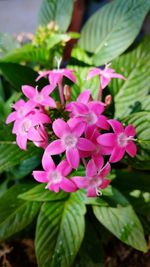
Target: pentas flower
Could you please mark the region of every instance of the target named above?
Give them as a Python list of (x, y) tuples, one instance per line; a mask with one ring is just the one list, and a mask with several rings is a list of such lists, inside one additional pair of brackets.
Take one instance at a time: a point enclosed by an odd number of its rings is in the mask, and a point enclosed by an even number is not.
[(42, 124), (49, 123), (51, 122), (50, 118), (45, 114), (44, 114), (37, 110), (33, 111), (35, 112), (30, 113), (24, 117), (19, 120), (16, 120), (14, 124), (12, 132), (15, 134), (16, 134), (16, 141), (18, 145), (21, 149), (26, 150), (27, 145), (27, 141), (28, 139), (36, 143), (39, 143), (40, 145), (41, 140), (44, 140), (41, 137), (41, 133), (39, 133), (39, 131), (37, 127), (38, 126)]
[(108, 163), (102, 168), (101, 169), (97, 169), (97, 167), (95, 164), (93, 159), (90, 159), (87, 165), (86, 171), (86, 175), (85, 177), (75, 176), (77, 177), (72, 177), (72, 179), (76, 184), (78, 187), (79, 188), (85, 188), (87, 192), (87, 196), (90, 197), (95, 197), (99, 191), (100, 189), (104, 189), (105, 188), (109, 185), (110, 181), (111, 180), (106, 179), (106, 178), (110, 172), (111, 168), (110, 164)]
[(50, 84), (56, 87), (58, 85), (59, 92), (62, 105), (64, 104), (64, 97), (62, 84), (63, 78), (64, 76), (68, 78), (70, 80), (75, 83), (76, 82), (76, 78), (73, 74), (73, 70), (65, 69), (56, 69), (52, 70), (40, 72), (40, 74), (37, 78), (36, 81), (37, 81), (43, 77), (48, 76), (48, 77)]
[(41, 105), (43, 106), (47, 106), (52, 108), (56, 108), (56, 104), (54, 100), (49, 95), (54, 89), (55, 87), (51, 85), (48, 85), (43, 88), (40, 92), (35, 88), (33, 87), (28, 85), (24, 85), (23, 87), (22, 85), (22, 90), (24, 94), (28, 99), (29, 97), (30, 102), (32, 103), (34, 107), (37, 106)]
[(14, 104), (11, 106), (16, 110), (14, 111), (8, 115), (7, 120), (6, 118), (6, 123), (8, 124), (18, 119), (18, 120), (24, 117), (33, 110), (34, 105), (30, 104), (32, 103), (26, 102), (25, 101), (21, 99)]
[(89, 140), (85, 138), (81, 137), (84, 131), (85, 127), (84, 123), (80, 123), (76, 124), (73, 128), (73, 122), (71, 119), (67, 124), (64, 120), (60, 119), (56, 119), (53, 123), (52, 127), (54, 132), (56, 136), (60, 138), (61, 139), (56, 140), (49, 144), (45, 151), (45, 154), (54, 155), (56, 155), (62, 153), (66, 150), (66, 157), (71, 167), (77, 169), (79, 165), (80, 161), (80, 157), (79, 150), (87, 151), (91, 151), (95, 149), (95, 147), (93, 143)]
[(115, 133), (108, 133), (100, 135), (97, 139), (97, 142), (101, 145), (107, 146), (108, 147), (113, 150), (109, 153), (111, 154), (109, 161), (112, 163), (120, 161), (123, 157), (126, 151), (131, 157), (135, 157), (137, 150), (136, 146), (133, 141), (135, 140), (134, 137), (136, 135), (135, 128), (131, 125), (129, 125), (124, 129), (123, 125), (118, 121), (113, 119), (112, 120), (108, 120), (108, 122), (111, 126), (114, 132)]
[(77, 190), (77, 187), (75, 183), (70, 179), (66, 178), (66, 176), (70, 173), (72, 169), (69, 163), (65, 160), (62, 161), (56, 166), (54, 162), (51, 157), (45, 157), (43, 163), (43, 165), (44, 171), (33, 171), (33, 176), (35, 180), (42, 183), (47, 183), (46, 188), (55, 192), (59, 192), (60, 189), (62, 189), (67, 192), (73, 192)]
[(98, 101), (91, 101), (82, 103), (81, 100), (85, 94), (85, 96), (86, 102), (89, 98), (89, 96), (90, 96), (88, 91), (86, 91), (84, 95), (82, 92), (82, 97), (78, 96), (80, 97), (76, 100), (78, 101), (74, 101), (66, 105), (66, 110), (70, 112), (71, 112), (70, 116), (79, 119), (79, 121), (85, 122), (87, 126), (95, 125), (100, 128), (103, 129), (108, 130), (110, 127), (107, 121), (107, 119), (104, 115), (100, 115), (103, 113), (104, 109), (104, 105), (102, 102)]
[(101, 70), (103, 69), (95, 68), (89, 71), (87, 78), (88, 79), (92, 78), (94, 76), (99, 75), (100, 77), (101, 84), (101, 88), (104, 89), (110, 82), (112, 78), (117, 78), (125, 80), (125, 77), (123, 75), (116, 73), (114, 69), (110, 68), (109, 69), (107, 65), (106, 65), (105, 69)]

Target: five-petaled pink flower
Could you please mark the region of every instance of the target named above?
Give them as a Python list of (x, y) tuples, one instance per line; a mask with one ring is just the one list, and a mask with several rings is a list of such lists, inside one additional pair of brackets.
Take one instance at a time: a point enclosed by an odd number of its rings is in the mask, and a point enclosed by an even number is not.
[(74, 118), (78, 118), (78, 122), (79, 121), (85, 122), (87, 126), (90, 126), (95, 125), (100, 128), (103, 129), (108, 130), (110, 127), (107, 121), (107, 119), (104, 115), (100, 115), (103, 113), (104, 109), (104, 105), (102, 102), (98, 101), (88, 101), (90, 97), (89, 90), (85, 90), (85, 91), (81, 93), (77, 99), (77, 101), (74, 101), (66, 105), (66, 110), (70, 112), (70, 116)]
[(64, 96), (62, 84), (63, 78), (64, 76), (68, 78), (70, 80), (75, 83), (76, 82), (76, 78), (73, 74), (73, 70), (67, 69), (56, 69), (52, 70), (40, 72), (40, 75), (37, 77), (36, 81), (37, 81), (43, 77), (48, 76), (48, 77), (50, 84), (56, 87), (58, 85), (59, 92), (62, 105), (64, 104)]
[(100, 135), (97, 139), (98, 143), (105, 146), (112, 148), (111, 156), (110, 157), (109, 161), (112, 163), (120, 161), (123, 157), (126, 151), (131, 157), (135, 157), (137, 150), (136, 146), (133, 141), (134, 141), (134, 137), (136, 134), (135, 129), (132, 125), (128, 125), (125, 129), (119, 121), (112, 119), (113, 120), (108, 120), (108, 122), (111, 126), (113, 129), (114, 133), (108, 133)]
[(39, 106), (39, 105), (43, 106), (47, 106), (52, 108), (56, 108), (56, 104), (54, 100), (48, 95), (54, 90), (54, 86), (50, 85), (45, 86), (40, 92), (35, 88), (31, 86), (27, 85), (23, 85), (25, 86), (22, 86), (22, 90), (24, 94), (30, 101), (33, 105), (34, 106)]
[(95, 149), (95, 147), (93, 143), (89, 140), (85, 138), (81, 137), (84, 131), (85, 127), (84, 123), (80, 123), (76, 124), (73, 128), (71, 119), (67, 124), (64, 120), (60, 119), (56, 119), (53, 123), (52, 127), (54, 132), (56, 136), (60, 138), (61, 139), (56, 140), (49, 144), (45, 151), (45, 154), (54, 155), (56, 155), (66, 151), (66, 157), (69, 163), (72, 167), (73, 168), (77, 169), (79, 165), (80, 161), (80, 157), (79, 150), (87, 151), (91, 151)]
[(85, 188), (87, 192), (87, 196), (90, 197), (95, 197), (99, 191), (100, 189), (104, 189), (105, 188), (109, 185), (110, 181), (111, 180), (106, 179), (106, 178), (110, 172), (111, 168), (110, 164), (107, 161), (107, 163), (103, 168), (99, 169), (97, 169), (97, 167), (94, 162), (92, 158), (88, 163), (87, 165), (86, 172), (86, 177), (79, 177), (81, 176), (72, 177), (72, 179), (76, 184), (78, 187), (79, 188)]
[(69, 163), (65, 160), (62, 161), (56, 166), (54, 162), (51, 157), (45, 157), (43, 161), (42, 160), (44, 171), (33, 171), (33, 176), (35, 180), (42, 183), (47, 183), (46, 188), (55, 192), (59, 192), (60, 189), (62, 189), (67, 192), (73, 192), (77, 190), (77, 187), (75, 183), (70, 179), (66, 178), (66, 176), (70, 173), (72, 169)]
[(105, 69), (95, 68), (89, 71), (87, 78), (88, 79), (92, 78), (94, 76), (98, 75), (100, 76), (101, 88), (102, 89), (104, 89), (110, 82), (112, 78), (117, 78), (125, 80), (125, 77), (123, 75), (116, 73), (114, 69), (106, 67), (108, 66), (106, 65)]

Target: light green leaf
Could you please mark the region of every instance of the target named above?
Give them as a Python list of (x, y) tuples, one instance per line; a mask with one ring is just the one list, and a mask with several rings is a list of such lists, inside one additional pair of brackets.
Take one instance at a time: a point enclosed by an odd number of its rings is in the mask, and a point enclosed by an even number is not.
[(125, 243), (129, 245), (138, 250), (145, 252), (147, 251), (147, 247), (142, 226), (137, 216), (132, 207), (128, 204), (124, 205), (120, 205), (119, 202), (115, 200), (115, 195), (114, 198), (114, 202), (118, 203), (118, 205), (115, 205), (107, 207), (100, 207), (93, 206), (93, 210), (96, 217), (104, 226), (118, 238)]
[(73, 5), (74, 1), (72, 0), (43, 0), (39, 13), (39, 23), (43, 25), (45, 25), (49, 23), (50, 22), (55, 22), (58, 26), (61, 31), (65, 32), (67, 29), (70, 23), (72, 15), (73, 9)]
[(149, 10), (150, 6), (150, 1), (148, 0), (142, 1), (144, 0), (115, 0), (111, 2), (113, 3), (108, 3), (94, 14), (87, 22), (83, 28), (81, 32), (81, 37), (79, 41), (80, 46), (87, 51), (94, 53), (93, 60), (96, 65), (101, 65), (107, 63), (119, 55), (127, 49), (132, 43), (139, 32), (142, 25), (144, 19)]
[(41, 205), (37, 202), (30, 202), (22, 200), (17, 198), (18, 194), (22, 193), (29, 189), (31, 185), (23, 185), (19, 184), (21, 185), (16, 185), (10, 188), (0, 199), (0, 241), (1, 241), (22, 230), (23, 229), (32, 222), (36, 215)]
[(84, 231), (85, 225), (84, 221), (85, 207), (82, 201), (82, 197), (79, 191), (71, 194), (69, 198), (65, 201), (57, 202), (51, 202), (43, 204), (38, 219), (36, 231), (36, 238), (35, 242), (37, 259), (39, 267), (68, 267), (72, 264), (79, 249), (84, 236)]
[(150, 46), (150, 37), (147, 37), (142, 41), (138, 47), (133, 49), (133, 51), (125, 54), (113, 61), (112, 67), (119, 73), (123, 74), (126, 78), (126, 82), (119, 79), (112, 79), (110, 86), (111, 91), (114, 96), (115, 108), (115, 117), (123, 118), (124, 117), (131, 113), (144, 110), (150, 110), (150, 96), (147, 95), (150, 89), (150, 52), (149, 48)]
[(53, 192), (48, 190), (49, 189), (45, 189), (45, 184), (41, 184), (39, 185), (38, 185), (28, 191), (24, 193), (19, 195), (19, 198), (30, 201), (41, 201), (39, 202), (46, 201), (55, 201), (67, 199), (69, 195), (63, 191), (61, 191), (58, 193)]

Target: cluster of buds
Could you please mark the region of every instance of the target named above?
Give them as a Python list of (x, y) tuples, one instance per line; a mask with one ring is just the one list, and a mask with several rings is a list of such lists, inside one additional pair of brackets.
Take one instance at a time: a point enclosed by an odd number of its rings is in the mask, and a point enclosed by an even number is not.
[[(134, 128), (131, 124), (124, 128), (122, 124), (118, 120), (112, 119), (108, 119), (104, 114), (107, 104), (100, 101), (103, 89), (107, 86), (112, 78), (125, 79), (122, 75), (118, 74), (112, 69), (106, 66), (104, 70), (96, 68), (89, 71), (87, 79), (89, 79), (96, 75), (100, 75), (100, 88), (98, 94), (97, 100), (93, 100), (91, 90), (86, 89), (77, 97), (76, 101), (68, 102), (71, 91), (66, 84), (63, 88), (63, 80), (64, 76), (75, 83), (76, 79), (72, 70), (66, 69), (60, 69), (41, 72), (37, 79), (37, 81), (43, 77), (47, 77), (50, 83), (39, 92), (37, 89), (27, 85), (22, 86), (22, 91), (29, 101), (20, 100), (13, 105), (14, 110), (7, 118), (6, 123), (15, 122), (12, 131), (16, 136), (16, 142), (21, 149), (26, 149), (28, 140), (32, 141), (37, 146), (44, 148), (44, 153), (42, 159), (42, 165), (44, 170), (40, 171), (36, 170), (32, 172), (35, 180), (41, 183), (45, 183), (47, 189), (57, 192), (61, 189), (67, 192), (73, 192), (81, 188), (85, 189), (88, 197), (93, 197), (100, 194), (100, 190), (105, 188), (109, 185), (110, 181), (107, 177), (111, 170), (111, 164), (120, 161), (124, 156), (126, 151), (133, 158), (137, 151), (134, 137), (136, 133)], [(60, 97), (61, 107), (59, 111), (60, 117), (53, 120), (51, 115), (58, 107), (54, 99), (49, 95), (58, 88)], [(72, 170), (78, 170), (80, 163), (85, 167), (85, 176), (72, 176)], [(51, 134), (53, 137), (53, 141), (49, 141), (50, 137), (47, 128), (51, 126)], [(55, 163), (56, 159), (59, 159), (59, 163)]]

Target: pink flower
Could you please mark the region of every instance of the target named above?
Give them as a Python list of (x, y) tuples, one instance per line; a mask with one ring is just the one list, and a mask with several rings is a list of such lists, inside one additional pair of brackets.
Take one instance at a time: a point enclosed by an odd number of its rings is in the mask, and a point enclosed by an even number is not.
[(73, 70), (65, 69), (55, 69), (53, 70), (46, 71), (39, 73), (41, 74), (37, 77), (36, 81), (37, 81), (43, 77), (48, 76), (48, 77), (50, 84), (56, 87), (58, 85), (59, 92), (62, 105), (64, 104), (64, 97), (62, 85), (63, 78), (64, 76), (68, 78), (70, 80), (75, 83), (76, 81), (76, 79), (74, 75), (73, 74)]
[(115, 74), (115, 70), (107, 67), (107, 64), (104, 70), (97, 68), (95, 68), (89, 71), (87, 78), (88, 79), (92, 78), (94, 76), (99, 75), (100, 77), (101, 85), (101, 89), (104, 89), (110, 82), (112, 78), (117, 78), (125, 80), (125, 77), (120, 74), (116, 73)]
[(109, 185), (110, 181), (107, 179), (106, 178), (107, 176), (110, 172), (111, 168), (109, 163), (107, 163), (104, 167), (99, 170), (97, 168), (93, 160), (92, 159), (88, 162), (86, 170), (86, 177), (79, 177), (81, 176), (72, 177), (72, 179), (76, 184), (78, 187), (79, 188), (85, 188), (87, 192), (87, 196), (90, 197), (94, 197), (96, 196), (98, 191), (105, 188)]
[(8, 124), (18, 119), (20, 119), (24, 117), (29, 113), (31, 112), (34, 107), (33, 104), (29, 103), (30, 102), (25, 102), (25, 101), (21, 99), (14, 104), (11, 106), (16, 110), (14, 111), (8, 115), (7, 120), (6, 118), (6, 123)]
[(50, 85), (45, 86), (39, 93), (37, 89), (38, 88), (31, 87), (33, 86), (25, 85), (23, 87), (22, 85), (22, 90), (25, 96), (29, 98), (31, 103), (33, 103), (34, 107), (37, 106), (41, 105), (44, 106), (48, 106), (52, 108), (56, 108), (56, 104), (54, 100), (48, 95), (54, 90), (54, 86)]
[(35, 110), (35, 111), (24, 117), (19, 120), (16, 120), (14, 124), (12, 132), (15, 134), (16, 134), (16, 141), (18, 145), (21, 149), (26, 150), (27, 142), (28, 139), (36, 143), (40, 143), (41, 141), (41, 134), (36, 127), (42, 124), (49, 123), (51, 122), (50, 118), (45, 114), (44, 114), (37, 110)]
[(47, 183), (46, 188), (55, 192), (59, 192), (60, 189), (62, 189), (67, 192), (73, 192), (77, 190), (77, 186), (75, 184), (71, 179), (67, 179), (66, 177), (71, 171), (71, 167), (67, 160), (64, 160), (59, 163), (57, 167), (54, 163), (54, 162), (51, 157), (45, 157), (43, 164), (44, 171), (33, 171), (33, 175), (35, 180), (42, 183)]
[(85, 138), (81, 137), (84, 131), (85, 127), (84, 123), (79, 123), (74, 126), (73, 128), (71, 119), (67, 124), (64, 120), (60, 119), (56, 119), (53, 123), (52, 127), (54, 132), (56, 136), (60, 138), (61, 139), (56, 140), (49, 144), (45, 151), (45, 155), (47, 154), (52, 155), (56, 155), (66, 151), (66, 156), (69, 163), (72, 167), (73, 168), (77, 169), (79, 165), (80, 159), (79, 150), (87, 151), (91, 151), (96, 148), (95, 147), (92, 142)]
[[(90, 90), (87, 90), (81, 94), (78, 98), (77, 101), (72, 102), (66, 105), (66, 110), (70, 112), (71, 112), (70, 116), (79, 119), (79, 121), (85, 122), (87, 126), (95, 125), (100, 128), (108, 130), (110, 127), (107, 121), (107, 119), (104, 115), (100, 115), (103, 113), (104, 109), (104, 105), (102, 102), (98, 101), (92, 101), (88, 102), (90, 96), (89, 91)], [(85, 99), (84, 101), (84, 97), (85, 95)]]
[(101, 135), (97, 138), (98, 143), (105, 146), (112, 148), (111, 156), (110, 157), (109, 161), (113, 163), (116, 162), (120, 161), (123, 157), (126, 151), (131, 157), (135, 157), (137, 150), (136, 146), (133, 141), (134, 141), (134, 137), (136, 133), (135, 130), (135, 129), (132, 125), (128, 125), (125, 129), (119, 121), (113, 119), (108, 121), (114, 131), (114, 133), (108, 133)]

